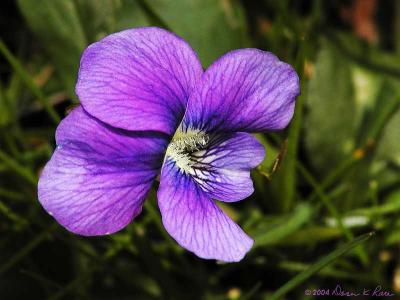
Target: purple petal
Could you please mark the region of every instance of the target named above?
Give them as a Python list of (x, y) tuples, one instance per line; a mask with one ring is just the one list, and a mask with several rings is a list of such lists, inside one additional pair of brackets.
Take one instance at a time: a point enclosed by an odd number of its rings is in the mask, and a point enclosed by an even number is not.
[(39, 199), (44, 208), (62, 225), (72, 232), (84, 235), (97, 235), (108, 234), (119, 230), (126, 226), (131, 220), (141, 212), (143, 202), (158, 172), (161, 165), (166, 145), (166, 139), (162, 136), (150, 133), (133, 133), (115, 129), (93, 118), (80, 107), (71, 112), (60, 124), (56, 134), (57, 148), (52, 157), (45, 167), (39, 181), (38, 191)]
[(248, 197), (254, 192), (253, 183), (250, 174), (250, 170), (261, 163), (265, 155), (265, 149), (252, 135), (245, 133), (233, 133), (235, 134), (224, 135), (224, 137), (215, 137), (211, 139), (207, 150), (197, 152), (192, 154), (193, 158), (198, 162), (193, 167), (192, 177), (211, 198), (229, 202), (241, 200)]
[(253, 245), (253, 240), (246, 235), (241, 228), (228, 217), (196, 184), (191, 177), (186, 175), (180, 171), (172, 160), (167, 159), (163, 167), (161, 176), (160, 185), (158, 192), (158, 201), (162, 216), (164, 226), (171, 236), (183, 247), (193, 252), (199, 257), (207, 259), (215, 259), (228, 262), (240, 261)]
[(202, 81), (190, 97), (184, 120), (184, 126), (208, 132), (219, 131), (231, 131), (258, 132), (282, 129), (287, 126), (293, 115), (295, 102), (295, 98), (299, 95), (299, 79), (294, 69), (289, 65), (280, 61), (271, 53), (255, 49), (242, 49), (227, 53), (211, 65), (202, 76)]
[(149, 27), (122, 31), (111, 35), (89, 46), (82, 55), (76, 91), (82, 104), (87, 112), (112, 126), (128, 130), (152, 130), (170, 134), (174, 133), (183, 116), (188, 98), (197, 82), (203, 73), (201, 65), (196, 55), (187, 43), (177, 36), (160, 28)]

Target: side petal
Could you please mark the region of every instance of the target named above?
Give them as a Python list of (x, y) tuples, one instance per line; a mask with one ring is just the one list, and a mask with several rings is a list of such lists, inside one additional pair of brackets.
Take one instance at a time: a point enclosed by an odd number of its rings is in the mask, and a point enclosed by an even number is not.
[(210, 259), (215, 259), (228, 262), (240, 261), (251, 248), (253, 244), (253, 240), (246, 235), (241, 228), (228, 217), (210, 198), (210, 197), (199, 188), (190, 176), (186, 175), (180, 171), (172, 160), (167, 159), (163, 166), (158, 194), (158, 201), (162, 216), (164, 226), (171, 236), (183, 247), (194, 253), (201, 258)]
[(57, 148), (52, 157), (45, 167), (39, 180), (38, 189), (39, 200), (48, 213), (52, 215), (59, 223), (72, 232), (86, 236), (108, 234), (119, 230), (126, 226), (131, 220), (141, 212), (143, 202), (161, 165), (166, 144), (166, 138), (152, 133), (131, 133), (111, 128), (87, 114), (82, 108), (78, 107), (71, 112), (59, 125), (56, 135)]
[(187, 111), (184, 118), (184, 126), (208, 132), (219, 131), (229, 131), (258, 132), (283, 129), (289, 122), (293, 116), (295, 101), (300, 92), (298, 75), (290, 65), (279, 61), (277, 57), (270, 53), (255, 49), (242, 49), (227, 53), (211, 65), (202, 76), (201, 82), (189, 99)]
[(250, 174), (250, 170), (259, 165), (262, 161), (265, 155), (265, 149), (251, 134), (245, 133), (236, 133), (217, 137), (211, 138), (207, 150), (196, 152), (191, 155), (196, 162), (193, 166), (193, 171), (191, 174), (193, 178), (198, 184), (211, 198), (229, 202), (238, 201), (248, 197), (254, 192), (253, 183)]
[(83, 106), (87, 112), (104, 122), (116, 127), (128, 130), (153, 130), (170, 134), (174, 133), (184, 114), (188, 98), (203, 72), (197, 56), (187, 43), (177, 36), (163, 29), (151, 27), (126, 30), (112, 34), (88, 47), (83, 54), (81, 60), (76, 92)]

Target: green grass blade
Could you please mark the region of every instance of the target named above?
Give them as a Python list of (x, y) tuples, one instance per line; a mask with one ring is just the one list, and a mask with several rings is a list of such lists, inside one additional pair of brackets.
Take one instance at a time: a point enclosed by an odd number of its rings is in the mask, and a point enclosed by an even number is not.
[[(26, 196), (22, 193), (16, 192), (12, 190), (7, 189), (0, 187), (0, 196), (6, 198), (14, 200), (23, 200), (25, 197)], [(7, 168), (7, 166), (5, 164), (4, 167), (1, 165), (0, 166), (0, 171), (8, 169)]]
[(168, 30), (171, 30), (167, 23), (158, 15), (156, 11), (153, 10), (151, 6), (149, 6), (147, 2), (144, 0), (136, 0), (136, 1), (140, 7), (142, 9), (149, 20), (149, 22), (157, 26), (162, 27)]
[(330, 264), (356, 247), (366, 241), (375, 234), (371, 232), (366, 234), (365, 234), (358, 237), (352, 241), (337, 249), (322, 258), (312, 265), (307, 269), (296, 276), (289, 281), (272, 294), (267, 300), (275, 300), (279, 299), (286, 294), (304, 282), (310, 277), (315, 274), (326, 266)]
[[(345, 271), (328, 267), (327, 267), (319, 271), (319, 276), (329, 278), (334, 278), (344, 280), (355, 280), (359, 282), (369, 283), (370, 284), (375, 282), (375, 279), (369, 274), (364, 272), (362, 273), (357, 272), (355, 273)], [(297, 273), (302, 272), (306, 270), (310, 267), (310, 264), (306, 264), (301, 262), (285, 261), (279, 264), (279, 268), (291, 272)]]
[(279, 188), (281, 195), (279, 205), (279, 209), (284, 212), (290, 211), (293, 205), (296, 191), (296, 167), (297, 155), (299, 146), (300, 134), (302, 126), (302, 118), (305, 95), (306, 80), (304, 74), (304, 63), (306, 58), (307, 44), (307, 40), (303, 38), (295, 62), (295, 67), (300, 79), (301, 94), (297, 98), (293, 120), (291, 122), (288, 137), (288, 144), (287, 151), (281, 165), (278, 175)]
[(15, 222), (16, 223), (21, 226), (25, 226), (29, 223), (28, 222), (17, 214), (12, 211), (5, 203), (0, 200), (0, 214), (1, 214), (5, 216), (10, 220)]
[(40, 274), (36, 273), (32, 271), (26, 270), (21, 270), (20, 273), (27, 276), (44, 286), (48, 289), (54, 288), (61, 289), (62, 287), (61, 285), (54, 281)]
[(4, 263), (5, 264), (0, 265), (0, 276), (11, 268), (17, 263), (25, 257), (40, 244), (49, 237), (49, 234), (56, 228), (56, 224), (52, 224), (54, 225), (49, 228), (44, 230), (28, 243), (20, 250), (16, 253)]
[(18, 60), (8, 49), (4, 43), (0, 39), (0, 52), (9, 63), (15, 72), (19, 75), (21, 79), (29, 89), (34, 96), (38, 99), (54, 122), (57, 124), (60, 122), (60, 118), (57, 113), (51, 105), (47, 98), (44, 95), (41, 90), (36, 84), (33, 80), (30, 74), (26, 71), (22, 65)]
[[(322, 191), (323, 191), (328, 188), (345, 174), (358, 162), (359, 162), (362, 157), (358, 157), (353, 155), (346, 159), (344, 160), (335, 168), (323, 179), (319, 185)], [(314, 190), (308, 198), (307, 196), (306, 202), (311, 202), (315, 200), (318, 196), (318, 194), (316, 190)]]
[(295, 116), (292, 122), (290, 129), (288, 138), (289, 142), (289, 145), (287, 150), (286, 157), (283, 161), (281, 168), (282, 184), (282, 189), (281, 208), (283, 212), (287, 212), (291, 209), (295, 195), (296, 177), (295, 167), (297, 159), (298, 145), (300, 134), (301, 124), (303, 105), (303, 96), (299, 96), (296, 103)]
[[(388, 56), (382, 55), (382, 52), (377, 50), (373, 48), (365, 49), (364, 44), (359, 43), (357, 46), (344, 36), (341, 35), (334, 31), (329, 30), (324, 32), (326, 36), (331, 45), (338, 49), (341, 53), (349, 58), (354, 62), (370, 70), (375, 72), (392, 76), (396, 77), (400, 77), (400, 69), (398, 66), (398, 56)], [(369, 55), (365, 55), (366, 52), (370, 54)]]
[(90, 279), (95, 268), (93, 268), (78, 276), (68, 284), (59, 291), (53, 295), (48, 298), (50, 300), (55, 300), (65, 298), (63, 297), (67, 295), (71, 292), (72, 292), (76, 293), (78, 289), (83, 287)]
[(272, 224), (271, 228), (262, 228), (256, 232), (252, 234), (256, 242), (254, 247), (276, 244), (282, 239), (297, 231), (299, 228), (309, 221), (312, 215), (312, 208), (306, 204), (302, 204), (297, 207), (293, 213), (281, 219), (276, 223)]
[(32, 184), (37, 186), (37, 177), (31, 171), (31, 170), (21, 165), (15, 160), (11, 157), (2, 151), (0, 149), (0, 161), (3, 161), (5, 165), (19, 175), (24, 178)]
[[(297, 166), (300, 171), (316, 192), (328, 210), (330, 214), (334, 217), (337, 223), (339, 228), (345, 237), (350, 241), (354, 238), (352, 232), (343, 224), (342, 217), (340, 213), (332, 203), (329, 196), (325, 194), (318, 183), (314, 178), (308, 171), (307, 169), (300, 164), (297, 164)], [(357, 255), (364, 266), (368, 264), (368, 257), (365, 249), (360, 247), (356, 249)]]

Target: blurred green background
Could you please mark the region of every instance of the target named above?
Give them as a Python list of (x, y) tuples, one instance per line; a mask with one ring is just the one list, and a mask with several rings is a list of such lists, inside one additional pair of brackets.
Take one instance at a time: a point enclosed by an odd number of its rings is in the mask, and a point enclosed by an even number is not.
[[(360, 0), (356, 1), (220, 0), (8, 0), (0, 3), (0, 300), (33, 299), (308, 299), (304, 289), (334, 289), (339, 283), (344, 289), (356, 292), (381, 286), (392, 293), (400, 292), (400, 1)], [(80, 56), (86, 46), (110, 33), (127, 28), (150, 25), (165, 27), (186, 39), (198, 53), (205, 68), (222, 54), (234, 48), (253, 47), (271, 51), (295, 67), (301, 79), (302, 92), (297, 101), (295, 117), (286, 131), (257, 136), (267, 148), (267, 158), (253, 174), (256, 192), (247, 200), (222, 207), (255, 241), (255, 245), (242, 262), (225, 264), (200, 259), (178, 246), (163, 229), (153, 190), (142, 214), (124, 230), (111, 236), (86, 238), (68, 233), (44, 211), (37, 200), (37, 181), (41, 170), (53, 151), (55, 127), (77, 101), (74, 89)], [(375, 231), (375, 236), (363, 235)]]

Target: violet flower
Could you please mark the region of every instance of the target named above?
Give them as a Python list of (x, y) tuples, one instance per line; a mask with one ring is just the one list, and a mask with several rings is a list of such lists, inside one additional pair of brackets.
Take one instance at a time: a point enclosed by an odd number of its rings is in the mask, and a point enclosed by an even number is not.
[(57, 221), (71, 232), (87, 236), (110, 234), (122, 229), (140, 213), (147, 194), (161, 169), (158, 200), (164, 226), (171, 236), (183, 247), (206, 259), (216, 259), (228, 262), (241, 260), (252, 246), (253, 240), (216, 205), (214, 199), (226, 202), (240, 201), (254, 192), (250, 170), (262, 162), (265, 152), (263, 146), (249, 133), (283, 129), (293, 117), (295, 97), (299, 95), (299, 79), (293, 68), (270, 53), (254, 49), (242, 49), (227, 53), (203, 71), (197, 56), (187, 43), (177, 36), (159, 28), (138, 28), (115, 33), (91, 45), (84, 51), (81, 61), (76, 91), (82, 106), (74, 109), (59, 125), (56, 132), (57, 148), (40, 177), (38, 191), (40, 203)]

